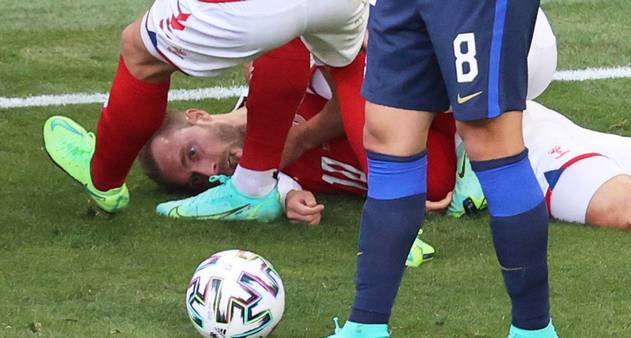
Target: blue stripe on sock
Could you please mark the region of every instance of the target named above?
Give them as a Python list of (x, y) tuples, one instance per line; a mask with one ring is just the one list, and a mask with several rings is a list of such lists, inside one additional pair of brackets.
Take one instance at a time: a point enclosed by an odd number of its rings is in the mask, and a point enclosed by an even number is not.
[(529, 160), (527, 156), (527, 150), (517, 155), (505, 158), (487, 161), (479, 161), (472, 163), (472, 167), (476, 173), (488, 202), (490, 214), (497, 217), (509, 217), (523, 213), (534, 208), (543, 201), (543, 194), (535, 176)]
[(488, 118), (493, 118), (498, 116), (502, 113), (500, 110), (500, 99), (499, 95), (500, 81), (500, 72), (502, 48), (507, 8), (507, 0), (496, 0), (495, 14), (492, 37), (491, 49), (489, 67), (488, 101)]
[(527, 157), (528, 153), (528, 149), (526, 147), (523, 151), (518, 154), (511, 156), (494, 160), (486, 161), (470, 161), (471, 166), (473, 170), (477, 172), (494, 169), (508, 165), (522, 160)]
[(403, 157), (380, 154), (372, 152), (367, 152), (368, 162), (368, 197), (381, 200), (395, 199), (425, 193), (426, 191), (426, 181), (427, 157), (425, 152), (409, 157)]

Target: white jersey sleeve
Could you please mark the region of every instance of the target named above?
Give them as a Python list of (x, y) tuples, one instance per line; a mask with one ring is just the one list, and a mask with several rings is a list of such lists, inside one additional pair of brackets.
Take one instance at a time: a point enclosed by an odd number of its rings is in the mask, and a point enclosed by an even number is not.
[(299, 190), (297, 191), (303, 190), (299, 183), (289, 176), (279, 171), (278, 178), (278, 189), (281, 199), (282, 206), (284, 211), (286, 211), (286, 198), (288, 193), (293, 190)]

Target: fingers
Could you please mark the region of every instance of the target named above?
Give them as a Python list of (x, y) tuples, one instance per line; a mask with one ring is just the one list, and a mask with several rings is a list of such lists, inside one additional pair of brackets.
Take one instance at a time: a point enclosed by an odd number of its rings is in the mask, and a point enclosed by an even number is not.
[(291, 222), (300, 222), (310, 224), (319, 224), (322, 217), (322, 212), (324, 209), (324, 205), (318, 204), (313, 193), (306, 191), (301, 191), (292, 196), (291, 200), (287, 202), (287, 208), (286, 215)]
[(452, 200), (453, 196), (453, 192), (449, 192), (444, 199), (435, 202), (433, 201), (426, 201), (426, 210), (429, 212), (444, 212), (449, 206)]
[(317, 204), (317, 202), (314, 195), (311, 192), (305, 191), (306, 194), (303, 195), (303, 201), (304, 205), (311, 207), (315, 207)]
[(290, 221), (295, 222), (299, 222), (311, 224), (319, 224), (321, 220), (322, 216), (322, 212), (324, 209), (324, 205), (320, 204), (316, 204), (315, 206), (311, 207), (304, 205), (297, 206), (287, 210), (287, 216)]

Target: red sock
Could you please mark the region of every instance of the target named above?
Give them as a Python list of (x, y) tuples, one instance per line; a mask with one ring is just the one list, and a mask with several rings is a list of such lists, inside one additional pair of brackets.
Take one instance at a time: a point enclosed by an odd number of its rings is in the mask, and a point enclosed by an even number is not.
[(240, 166), (252, 170), (262, 171), (279, 168), (285, 141), (294, 116), (303, 97), (310, 78), (309, 61), (309, 52), (298, 38), (281, 47), (266, 53), (254, 61), (252, 75), (249, 85), (249, 95), (246, 103), (248, 111), (247, 126), (243, 155), (240, 161)]
[(165, 115), (168, 95), (169, 81), (157, 84), (143, 82), (135, 78), (128, 70), (121, 55), (119, 59), (119, 65), (113, 82), (108, 101), (102, 112), (97, 129), (96, 149), (91, 164), (91, 173), (94, 186), (100, 190), (104, 191), (122, 186), (139, 151), (146, 142), (161, 125)]
[(365, 52), (361, 51), (352, 63), (347, 66), (339, 68), (329, 67), (330, 72), (338, 99), (343, 121), (345, 133), (353, 151), (358, 160), (363, 171), (367, 173), (367, 159), (365, 150), (363, 144), (363, 132), (365, 117), (365, 101), (360, 92), (364, 76), (365, 58)]
[(454, 134), (455, 136), (455, 122), (452, 114), (437, 113), (428, 133), (427, 147), (428, 155), (427, 184), (427, 199), (431, 201), (438, 201), (443, 199), (448, 193), (454, 189), (455, 183), (456, 160)]

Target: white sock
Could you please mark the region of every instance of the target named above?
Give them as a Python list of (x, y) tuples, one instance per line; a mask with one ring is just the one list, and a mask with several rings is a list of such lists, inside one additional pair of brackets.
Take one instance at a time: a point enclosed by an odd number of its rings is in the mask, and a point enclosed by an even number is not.
[(232, 182), (238, 191), (252, 197), (262, 197), (268, 194), (273, 190), (277, 183), (274, 173), (278, 170), (274, 169), (261, 171), (247, 169), (238, 165), (232, 177)]

